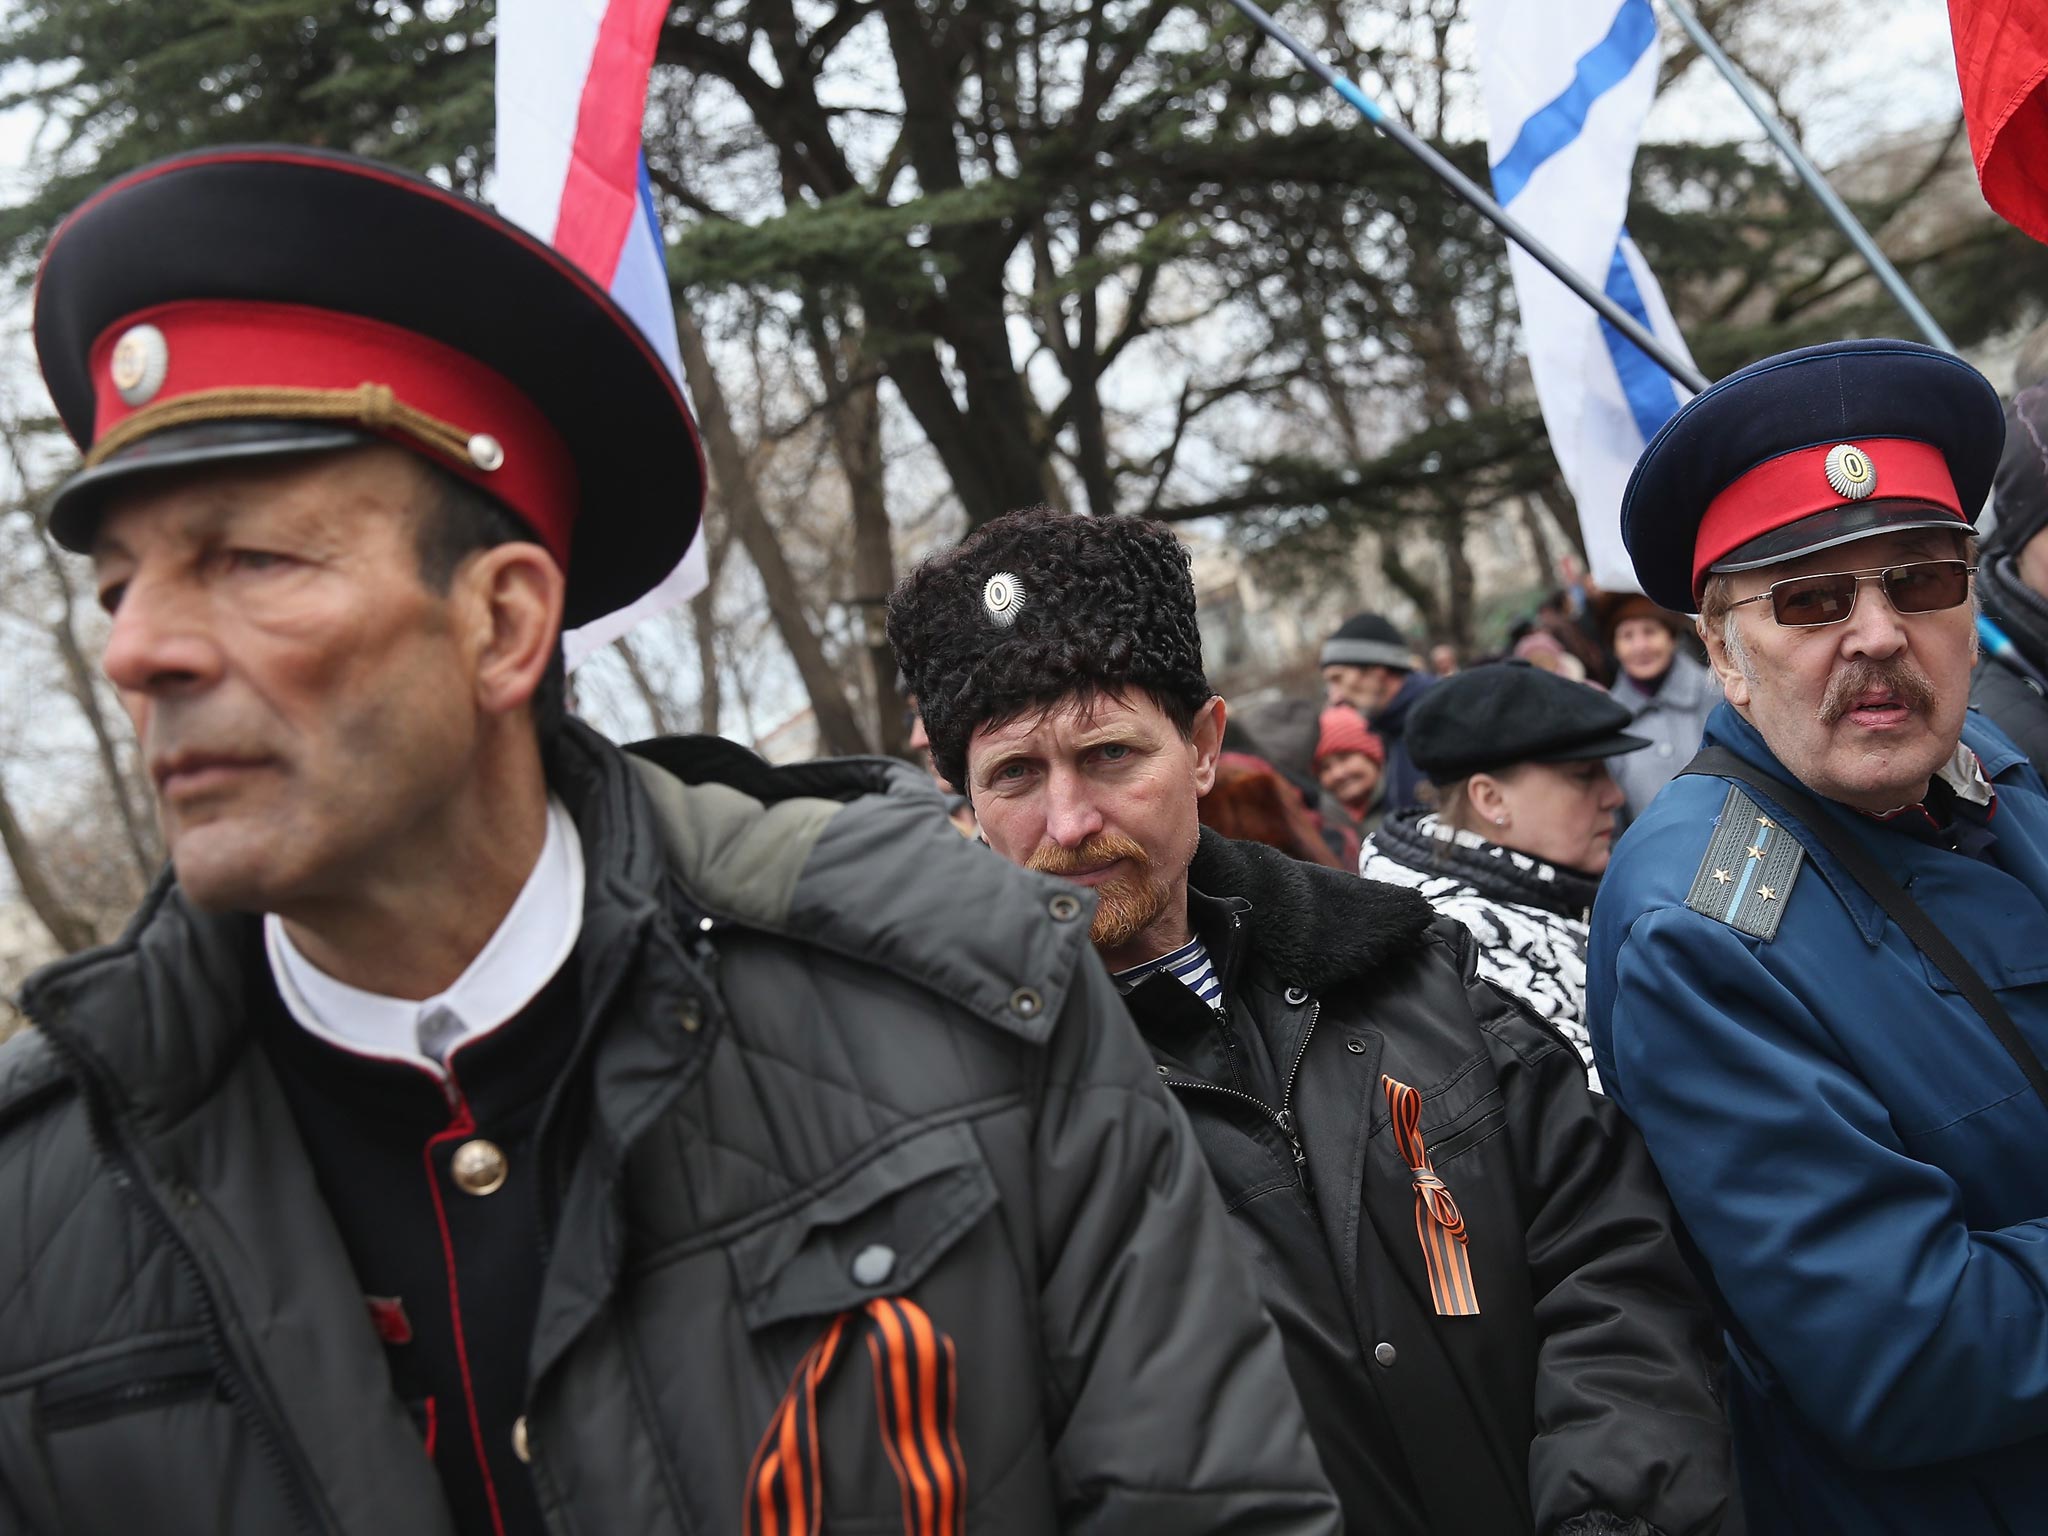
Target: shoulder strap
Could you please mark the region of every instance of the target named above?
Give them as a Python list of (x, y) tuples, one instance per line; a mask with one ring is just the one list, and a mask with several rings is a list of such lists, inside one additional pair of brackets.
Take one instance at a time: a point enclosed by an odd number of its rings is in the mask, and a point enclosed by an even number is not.
[(2041, 1099), (2048, 1106), (2048, 1072), (1986, 982), (1935, 923), (1855, 838), (1840, 827), (1807, 790), (1758, 771), (1725, 747), (1708, 746), (1680, 772), (1736, 780), (1797, 814), (1808, 832), (1885, 911), (1890, 918), (1978, 1012)]

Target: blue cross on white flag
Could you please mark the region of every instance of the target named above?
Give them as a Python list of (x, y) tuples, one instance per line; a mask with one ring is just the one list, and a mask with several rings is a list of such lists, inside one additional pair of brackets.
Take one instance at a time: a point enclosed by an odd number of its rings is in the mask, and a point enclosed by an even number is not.
[[(1589, 278), (1682, 358), (1691, 359), (1659, 289), (1625, 227), (1626, 205), (1642, 123), (1653, 98), (1658, 65), (1657, 22), (1649, 0), (1476, 0), (1474, 8), (1495, 198), (1572, 267)], [(1648, 440), (1686, 397), (1680, 385), (1525, 252), (1511, 245), (1510, 254), (1532, 373), (1554, 453), (1577, 504), (1593, 576), (1607, 590), (1638, 590), (1619, 532), (1619, 508), (1628, 477)]]

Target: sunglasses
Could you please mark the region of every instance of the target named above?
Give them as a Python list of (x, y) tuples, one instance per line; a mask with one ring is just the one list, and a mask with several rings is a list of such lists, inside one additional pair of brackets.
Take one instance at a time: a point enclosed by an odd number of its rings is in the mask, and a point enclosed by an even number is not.
[(1769, 601), (1775, 622), (1784, 627), (1816, 627), (1842, 622), (1850, 618), (1863, 582), (1880, 583), (1891, 606), (1899, 614), (1916, 614), (1956, 608), (1969, 599), (1971, 577), (1977, 567), (1959, 558), (1908, 563), (1880, 569), (1828, 573), (1792, 578), (1772, 584), (1765, 592), (1734, 601), (1732, 607)]

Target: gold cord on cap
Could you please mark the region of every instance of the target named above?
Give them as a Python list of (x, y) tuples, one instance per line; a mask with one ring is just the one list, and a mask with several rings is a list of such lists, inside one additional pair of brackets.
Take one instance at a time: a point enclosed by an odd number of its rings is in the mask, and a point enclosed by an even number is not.
[(441, 420), (399, 400), (389, 386), (366, 382), (349, 391), (290, 387), (237, 387), (198, 391), (140, 409), (104, 433), (83, 456), (88, 469), (144, 437), (169, 428), (208, 422), (263, 419), (291, 419), (351, 422), (374, 431), (401, 435), (448, 459), (488, 471), (503, 461), (502, 450), (488, 463), (471, 449), (479, 435)]

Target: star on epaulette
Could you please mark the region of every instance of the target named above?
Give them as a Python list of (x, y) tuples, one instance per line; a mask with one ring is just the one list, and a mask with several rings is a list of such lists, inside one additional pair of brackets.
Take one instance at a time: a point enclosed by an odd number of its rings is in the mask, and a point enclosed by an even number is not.
[(1686, 899), (1691, 909), (1766, 942), (1775, 938), (1806, 853), (1791, 831), (1761, 810), (1739, 785), (1730, 787)]

